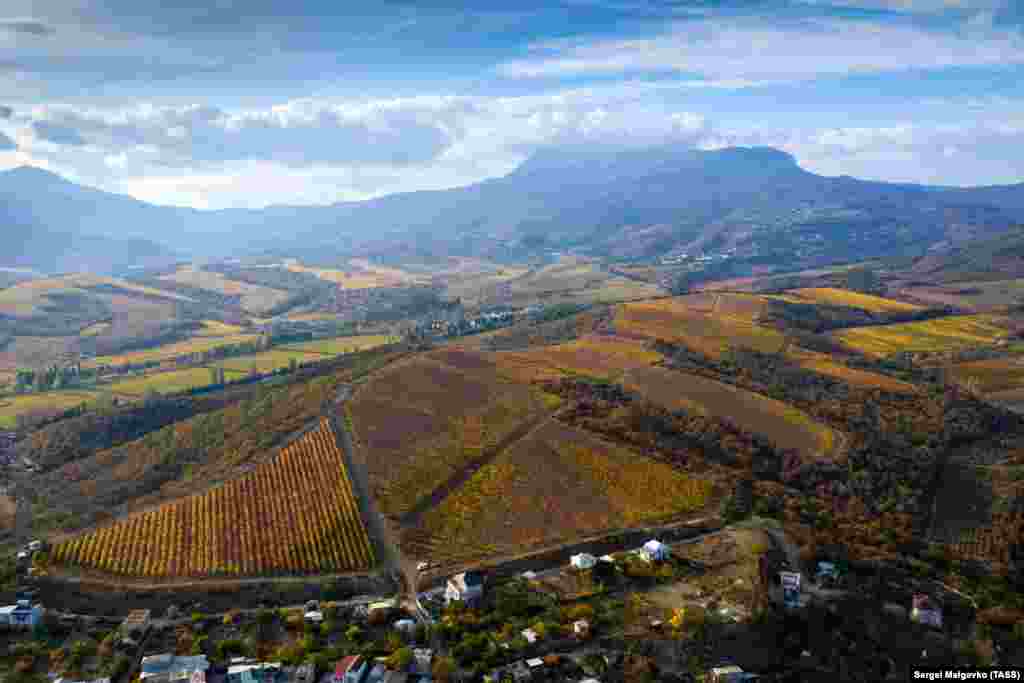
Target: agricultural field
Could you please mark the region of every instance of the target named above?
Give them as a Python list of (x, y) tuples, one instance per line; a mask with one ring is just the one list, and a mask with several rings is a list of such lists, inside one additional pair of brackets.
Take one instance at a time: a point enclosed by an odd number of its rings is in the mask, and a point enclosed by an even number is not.
[(343, 337), (290, 344), (285, 345), (277, 348), (290, 351), (297, 351), (308, 354), (317, 354), (333, 356), (398, 342), (400, 338), (393, 335), (360, 335), (362, 336)]
[(539, 392), (527, 386), (502, 378), (486, 356), (467, 351), (443, 350), (430, 356), (422, 355), (396, 363), (371, 376), (346, 406), (357, 442), (357, 456), (367, 467), (372, 491), (386, 515), (400, 517), (489, 448), (497, 448), (504, 439), (528, 422), (544, 414), (546, 409)]
[(180, 356), (188, 354), (201, 354), (221, 347), (250, 342), (255, 342), (260, 338), (256, 334), (231, 334), (224, 336), (209, 336), (202, 334), (185, 340), (148, 349), (107, 356), (99, 356), (81, 363), (84, 368), (91, 368), (105, 366), (115, 366), (129, 364), (140, 364), (152, 361), (168, 361)]
[(118, 395), (133, 397), (143, 397), (147, 391), (155, 391), (161, 394), (168, 394), (187, 390), (208, 385), (212, 383), (209, 369), (202, 367), (149, 373), (143, 376), (115, 381), (108, 386), (109, 390)]
[(19, 415), (55, 415), (85, 403), (90, 403), (96, 400), (97, 394), (93, 392), (77, 390), (69, 391), (53, 391), (37, 394), (27, 394), (0, 398), (0, 428), (7, 429), (15, 429)]
[(289, 367), (293, 358), (297, 364), (316, 361), (324, 359), (324, 355), (304, 353), (296, 350), (279, 350), (275, 349), (255, 354), (249, 354), (212, 362), (212, 367), (223, 368), (227, 373), (246, 374), (255, 371), (260, 373), (271, 372), (278, 369)]
[(661, 355), (644, 347), (644, 343), (637, 340), (589, 334), (569, 342), (522, 351), (503, 351), (494, 353), (492, 357), (499, 367), (501, 374), (520, 382), (542, 381), (567, 376), (579, 375), (612, 380), (619, 379), (626, 370), (649, 366), (661, 360)]
[(787, 352), (787, 357), (797, 363), (801, 368), (835, 378), (852, 386), (868, 389), (878, 389), (892, 393), (905, 394), (917, 393), (918, 389), (913, 384), (882, 374), (849, 367), (832, 359), (826, 354), (795, 348)]
[(100, 287), (114, 287), (128, 294), (136, 294), (140, 297), (153, 297), (169, 301), (189, 299), (178, 294), (139, 285), (118, 279), (87, 274), (75, 274), (61, 277), (35, 279), (21, 282), (11, 287), (0, 290), (0, 313), (20, 317), (27, 317), (44, 312), (44, 307), (56, 305), (50, 295), (69, 294), (92, 294), (101, 298), (114, 296), (101, 291), (89, 292), (90, 289)]
[(417, 526), (403, 530), (402, 543), (413, 556), (454, 562), (501, 554), (521, 553), (532, 548), (569, 541), (583, 535), (661, 521), (702, 510), (713, 497), (711, 484), (602, 440), (586, 432), (551, 421), (512, 446), (474, 474), (470, 480), (422, 517)]
[(372, 547), (330, 422), (323, 420), (320, 427), (283, 449), (278, 456), (245, 475), (206, 492), (165, 504), (57, 544), (53, 552), (53, 562), (117, 575), (146, 578), (235, 576), (292, 573), (330, 573), (369, 570), (375, 563)]
[(227, 296), (239, 296), (242, 309), (257, 314), (268, 311), (287, 300), (289, 294), (284, 291), (229, 279), (220, 273), (204, 270), (191, 266), (186, 266), (169, 275), (162, 276), (160, 280), (173, 282), (192, 287), (209, 290)]
[(664, 295), (664, 291), (656, 286), (639, 282), (605, 272), (596, 264), (578, 258), (564, 258), (558, 262), (501, 283), (490, 285), (481, 290), (478, 300), (483, 305), (507, 305), (518, 307), (539, 303), (548, 304), (570, 303), (581, 304), (615, 302), (649, 298)]
[(365, 259), (350, 259), (350, 269), (336, 269), (309, 267), (304, 266), (296, 260), (290, 258), (285, 265), (291, 272), (310, 273), (323, 280), (337, 284), (341, 289), (362, 289), (384, 287), (398, 287), (416, 283), (423, 280), (401, 270), (373, 264)]
[(732, 294), (728, 295), (701, 294), (654, 301), (623, 304), (617, 309), (614, 325), (617, 334), (644, 339), (656, 339), (683, 345), (716, 359), (730, 347), (743, 347), (767, 353), (776, 353), (786, 346), (786, 337), (777, 330), (757, 324), (754, 320), (767, 304), (759, 297)]
[(903, 313), (911, 313), (921, 311), (923, 307), (908, 303), (838, 288), (823, 287), (789, 290), (785, 294), (766, 297), (792, 303), (819, 304), (857, 308), (876, 314)]
[(910, 285), (900, 286), (896, 290), (901, 296), (921, 301), (929, 305), (950, 306), (966, 309), (975, 312), (989, 312), (1024, 303), (1024, 279), (971, 282), (958, 282), (954, 284)]
[(648, 400), (669, 410), (683, 410), (724, 419), (748, 431), (762, 435), (783, 449), (794, 449), (807, 458), (831, 453), (837, 445), (838, 437), (832, 429), (816, 421), (801, 410), (777, 400), (704, 377), (658, 367), (629, 370), (624, 382), (625, 387), (642, 395)]
[(202, 323), (202, 329), (196, 332), (195, 336), (200, 337), (224, 337), (244, 334), (245, 330), (242, 326), (231, 324), (216, 320), (204, 320)]
[(1000, 358), (960, 363), (953, 365), (951, 369), (955, 381), (965, 387), (984, 396), (1017, 390), (1024, 391), (1024, 356), (1013, 356)]
[(877, 357), (883, 357), (902, 352), (946, 352), (996, 344), (1010, 335), (1005, 317), (989, 314), (974, 315), (952, 316), (916, 322), (853, 328), (845, 329), (832, 333), (832, 338), (852, 349)]

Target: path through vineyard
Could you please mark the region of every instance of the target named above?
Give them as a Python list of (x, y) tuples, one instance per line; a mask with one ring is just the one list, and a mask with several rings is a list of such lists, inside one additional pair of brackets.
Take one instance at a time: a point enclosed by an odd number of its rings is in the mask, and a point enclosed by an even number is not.
[(366, 470), (353, 456), (354, 450), (349, 431), (337, 416), (344, 406), (344, 402), (351, 397), (352, 389), (346, 384), (337, 393), (335, 410), (327, 411), (349, 474), (352, 487), (375, 552), (383, 570), (401, 581), (403, 592), (407, 593), (412, 604), (416, 604), (417, 571), (414, 563), (403, 556), (396, 535), (379, 509), (370, 492), (369, 480)]

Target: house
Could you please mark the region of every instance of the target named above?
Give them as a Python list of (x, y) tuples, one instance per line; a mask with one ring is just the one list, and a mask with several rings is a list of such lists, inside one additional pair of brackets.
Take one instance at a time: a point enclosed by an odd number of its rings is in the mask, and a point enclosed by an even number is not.
[(167, 653), (142, 658), (140, 680), (147, 680), (151, 683), (161, 683), (173, 681), (192, 681), (194, 675), (198, 673), (202, 681), (205, 681), (205, 676), (210, 666), (205, 655), (193, 656), (177, 656)]
[(642, 547), (640, 553), (641, 557), (648, 562), (663, 561), (669, 557), (669, 548), (657, 539), (653, 539), (646, 542)]
[(9, 627), (23, 629), (31, 629), (41, 623), (43, 614), (43, 609), (41, 604), (32, 604), (30, 600), (17, 600), (15, 605), (0, 607), (0, 625), (4, 625)]
[(86, 680), (68, 679), (57, 677), (59, 678), (54, 679), (53, 683), (110, 683), (110, 678), (101, 678), (90, 680)]
[(388, 671), (382, 682), (385, 683), (408, 683), (409, 675), (408, 673), (395, 671)]
[(297, 669), (294, 676), (295, 683), (313, 683), (315, 676), (315, 669), (313, 665), (309, 664), (302, 664)]
[(538, 639), (538, 634), (531, 628), (527, 628), (521, 632), (522, 636), (529, 644), (535, 643)]
[(600, 556), (599, 561), (609, 563), (614, 563), (615, 561), (614, 557), (611, 555), (607, 554)]
[(315, 624), (319, 624), (323, 622), (324, 618), (322, 612), (318, 611), (309, 611), (304, 614), (304, 620), (309, 623)]
[(584, 619), (573, 622), (573, 631), (575, 636), (579, 638), (585, 638), (589, 636), (590, 632), (590, 625), (588, 621)]
[(592, 555), (585, 553), (581, 553), (572, 556), (570, 560), (570, 564), (574, 569), (585, 570), (592, 569), (596, 563), (596, 558)]
[(477, 603), (483, 597), (483, 575), (473, 570), (455, 575), (448, 580), (445, 592), (446, 603), (461, 601), (469, 605)]
[(233, 663), (242, 658), (232, 659), (232, 665), (228, 667), (225, 683), (274, 683), (283, 677), (283, 671), (280, 663), (261, 663), (250, 660), (242, 660), (247, 663)]
[(734, 664), (729, 666), (717, 667), (712, 669), (708, 678), (708, 683), (735, 683), (741, 680), (740, 676), (743, 674), (742, 669)]
[(530, 673), (531, 678), (537, 676), (540, 672), (544, 670), (545, 664), (543, 659), (537, 658), (532, 658), (525, 661)]

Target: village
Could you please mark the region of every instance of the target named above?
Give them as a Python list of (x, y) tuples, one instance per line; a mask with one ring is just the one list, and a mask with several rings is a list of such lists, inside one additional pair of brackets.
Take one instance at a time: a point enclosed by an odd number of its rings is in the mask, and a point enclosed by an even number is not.
[(1013, 628), (1020, 615), (974, 610), (965, 598), (910, 574), (874, 569), (836, 557), (800, 558), (778, 530), (747, 523), (666, 542), (653, 537), (638, 547), (596, 556), (578, 551), (564, 564), (511, 573), (499, 569), (461, 571), (416, 594), (414, 603), (402, 596), (359, 596), (344, 600), (309, 600), (305, 604), (203, 613), (200, 605), (172, 605), (160, 616), (150, 609), (135, 609), (121, 616), (70, 614), (46, 602), (35, 587), (31, 570), (48, 548), (34, 540), (18, 554), (22, 588), (16, 604), (0, 608), (4, 656), (15, 661), (15, 681), (49, 680), (58, 683), (175, 683), (404, 683), (436, 681), (537, 682), (701, 681), (720, 683), (753, 680), (903, 680), (907, 667), (969, 664), (1021, 665), (1020, 636)]

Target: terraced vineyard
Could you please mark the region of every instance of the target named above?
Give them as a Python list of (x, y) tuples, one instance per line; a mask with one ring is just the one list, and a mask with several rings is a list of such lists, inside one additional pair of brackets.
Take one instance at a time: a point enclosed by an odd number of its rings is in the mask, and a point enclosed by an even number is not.
[(771, 297), (777, 299), (793, 303), (820, 304), (858, 308), (873, 313), (910, 313), (922, 310), (921, 306), (838, 288), (823, 287), (791, 290), (785, 294)]
[(359, 571), (373, 567), (374, 555), (331, 424), (324, 419), (319, 427), (287, 447), (274, 459), (248, 474), (205, 493), (162, 505), (89, 533), (83, 534), (55, 546), (53, 558), (58, 564), (77, 566), (124, 576), (151, 578), (228, 576)]
[(1010, 564), (1010, 554), (1014, 543), (1020, 543), (1024, 530), (1024, 515), (1007, 513), (993, 513), (991, 525), (978, 526), (963, 533), (951, 547), (955, 556), (965, 559), (995, 562), (1005, 566)]

